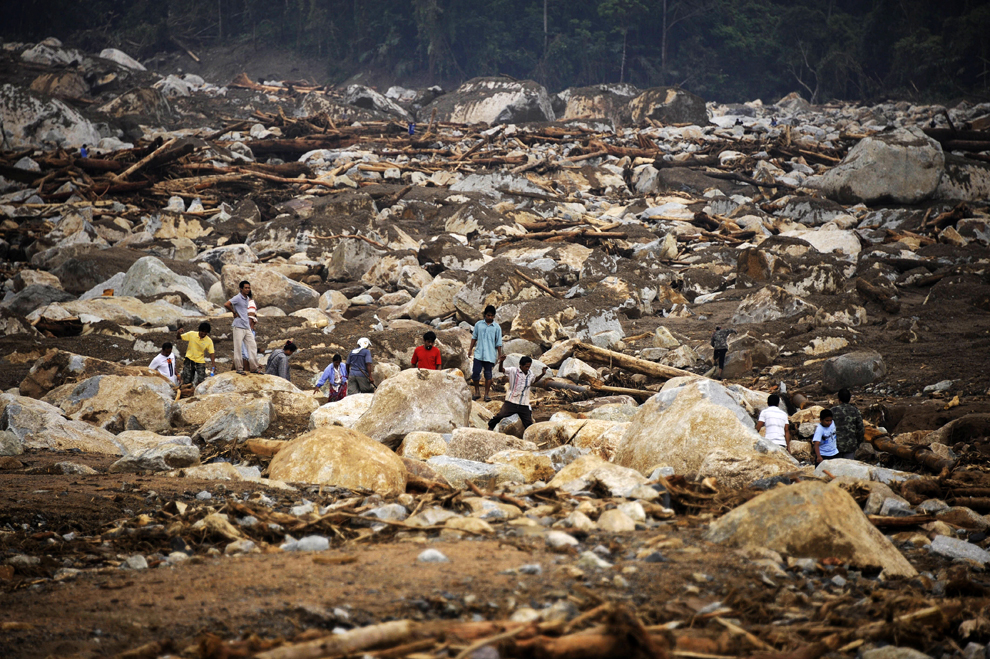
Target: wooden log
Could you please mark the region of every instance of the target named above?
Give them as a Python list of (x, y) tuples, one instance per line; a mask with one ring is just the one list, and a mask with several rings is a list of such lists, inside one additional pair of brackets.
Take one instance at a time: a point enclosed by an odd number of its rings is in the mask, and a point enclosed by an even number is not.
[(118, 175), (113, 178), (113, 182), (119, 182), (125, 180), (132, 174), (141, 169), (155, 157), (168, 149), (177, 141), (174, 137), (163, 144), (151, 153)]
[(496, 249), (502, 245), (527, 239), (540, 240), (544, 240), (552, 238), (559, 238), (569, 242), (577, 242), (583, 239), (626, 239), (627, 233), (613, 232), (593, 231), (589, 229), (583, 229), (578, 231), (551, 231), (531, 233), (515, 236), (509, 236), (502, 240), (496, 245)]
[(902, 459), (909, 460), (925, 467), (935, 473), (941, 473), (944, 469), (953, 470), (957, 461), (940, 458), (926, 446), (908, 446), (894, 442), (888, 435), (880, 435), (869, 440), (878, 451), (890, 453)]
[(411, 641), (418, 625), (414, 622), (409, 620), (400, 620), (354, 629), (341, 634), (332, 635), (312, 641), (285, 646), (257, 654), (255, 659), (318, 659), (319, 657), (356, 654), (366, 649), (381, 645), (394, 645)]
[(534, 280), (526, 275), (518, 269), (515, 269), (515, 274), (517, 275), (525, 281), (531, 284), (546, 293), (557, 299), (561, 299), (561, 295), (544, 285)]
[(328, 133), (317, 137), (286, 139), (258, 140), (250, 142), (250, 148), (255, 155), (262, 155), (283, 153), (300, 154), (319, 149), (331, 149), (348, 146), (354, 143), (354, 139), (345, 139), (341, 134)]
[(587, 361), (596, 361), (602, 363), (609, 363), (630, 371), (665, 380), (678, 377), (704, 377), (684, 370), (659, 364), (630, 356), (614, 351), (583, 343), (579, 343), (574, 346), (574, 355), (580, 359)]
[(91, 158), (77, 158), (72, 161), (74, 166), (85, 171), (95, 172), (118, 171), (123, 168), (123, 163), (115, 160), (111, 160)]
[(881, 529), (896, 528), (905, 528), (912, 527), (931, 522), (936, 519), (930, 515), (896, 516), (887, 516), (869, 515), (868, 518), (874, 526)]
[(893, 296), (882, 289), (872, 284), (861, 277), (856, 279), (856, 290), (865, 298), (877, 302), (887, 313), (896, 314), (900, 311), (900, 302), (893, 299)]

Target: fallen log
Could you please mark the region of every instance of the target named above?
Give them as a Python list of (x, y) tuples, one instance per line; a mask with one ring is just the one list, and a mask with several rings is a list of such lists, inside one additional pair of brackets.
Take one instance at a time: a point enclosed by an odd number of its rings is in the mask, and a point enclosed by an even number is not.
[(91, 158), (76, 158), (71, 162), (74, 166), (85, 171), (95, 172), (118, 171), (123, 168), (123, 163), (115, 160), (111, 160)]
[(115, 176), (113, 179), (114, 182), (119, 182), (129, 177), (129, 176), (142, 168), (154, 158), (168, 149), (176, 143), (176, 138), (169, 140), (120, 174)]
[(574, 355), (580, 359), (587, 361), (595, 361), (615, 365), (630, 371), (665, 380), (677, 377), (703, 377), (685, 370), (663, 365), (633, 357), (614, 351), (583, 343), (579, 343), (574, 346)]
[(605, 385), (594, 385), (590, 386), (580, 385), (554, 378), (555, 379), (543, 380), (533, 386), (539, 388), (544, 388), (554, 390), (571, 391), (589, 396), (593, 396), (601, 393), (611, 395), (627, 395), (644, 399), (653, 396), (656, 392), (645, 390), (634, 389), (619, 387), (613, 387)]
[(255, 155), (277, 154), (281, 153), (302, 154), (315, 150), (340, 148), (352, 145), (356, 141), (352, 138), (346, 138), (338, 133), (328, 133), (315, 137), (288, 139), (258, 140), (250, 142), (250, 148)]
[(944, 469), (953, 470), (957, 461), (940, 458), (926, 446), (908, 446), (894, 442), (889, 435), (880, 435), (869, 440), (876, 450), (892, 454), (899, 458), (917, 463), (936, 473), (941, 473)]
[(583, 229), (578, 231), (546, 231), (506, 237), (496, 245), (496, 249), (500, 246), (505, 244), (528, 239), (539, 240), (546, 240), (552, 238), (559, 238), (569, 242), (576, 242), (582, 239), (626, 239), (627, 233), (594, 231), (589, 229)]
[(544, 285), (534, 280), (526, 275), (518, 269), (515, 269), (515, 274), (517, 275), (525, 281), (531, 284), (546, 293), (558, 299), (561, 299), (561, 295)]
[(914, 527), (934, 521), (934, 517), (927, 515), (897, 516), (888, 516), (868, 515), (869, 521), (876, 527), (880, 529)]
[(342, 633), (303, 643), (285, 646), (257, 654), (255, 659), (315, 659), (326, 656), (357, 654), (366, 649), (381, 645), (405, 643), (412, 640), (418, 625), (411, 620), (399, 620), (355, 629)]

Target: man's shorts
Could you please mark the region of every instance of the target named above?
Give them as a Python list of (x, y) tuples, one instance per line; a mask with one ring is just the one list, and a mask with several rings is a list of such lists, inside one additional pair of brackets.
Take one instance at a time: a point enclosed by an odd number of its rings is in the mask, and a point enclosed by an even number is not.
[(472, 379), (474, 381), (478, 381), (481, 374), (484, 370), (485, 379), (488, 380), (492, 379), (492, 372), (495, 365), (493, 362), (486, 362), (475, 359), (473, 360)]
[(197, 384), (206, 380), (206, 366), (205, 362), (201, 363), (196, 363), (189, 359), (185, 359), (182, 374), (182, 380), (183, 384)]

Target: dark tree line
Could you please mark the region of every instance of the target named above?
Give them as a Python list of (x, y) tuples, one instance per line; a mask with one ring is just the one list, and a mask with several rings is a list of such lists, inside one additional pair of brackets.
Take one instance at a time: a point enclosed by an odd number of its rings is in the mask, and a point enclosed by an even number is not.
[(738, 101), (761, 97), (770, 101), (795, 89), (813, 100), (901, 98), (927, 101), (966, 97), (981, 101), (990, 98), (990, 3), (978, 0), (620, 0), (86, 0), (7, 0), (0, 30), (6, 40), (34, 40), (53, 35), (90, 49), (114, 45), (140, 57), (175, 48), (181, 43), (200, 46), (242, 43), (285, 49), (325, 59), (329, 81), (340, 81), (359, 70), (372, 70), (395, 79), (453, 83), (475, 76), (501, 74), (534, 79), (553, 89), (609, 82), (629, 82), (641, 87), (677, 84), (713, 100)]

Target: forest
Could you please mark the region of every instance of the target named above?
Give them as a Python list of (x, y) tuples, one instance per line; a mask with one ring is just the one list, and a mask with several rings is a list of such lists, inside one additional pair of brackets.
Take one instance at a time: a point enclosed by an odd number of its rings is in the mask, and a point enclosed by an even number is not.
[(811, 101), (905, 99), (913, 102), (990, 101), (990, 2), (975, 0), (603, 0), (86, 0), (7, 0), (0, 32), (5, 41), (37, 40), (50, 36), (89, 50), (116, 46), (139, 58), (178, 48), (241, 45), (294, 52), (326, 62), (326, 81), (338, 84), (359, 71), (371, 71), (407, 86), (439, 83), (449, 87), (476, 76), (501, 75), (537, 80), (553, 91), (568, 87), (625, 82), (641, 87), (679, 85), (709, 99), (724, 102), (777, 98), (795, 90)]

